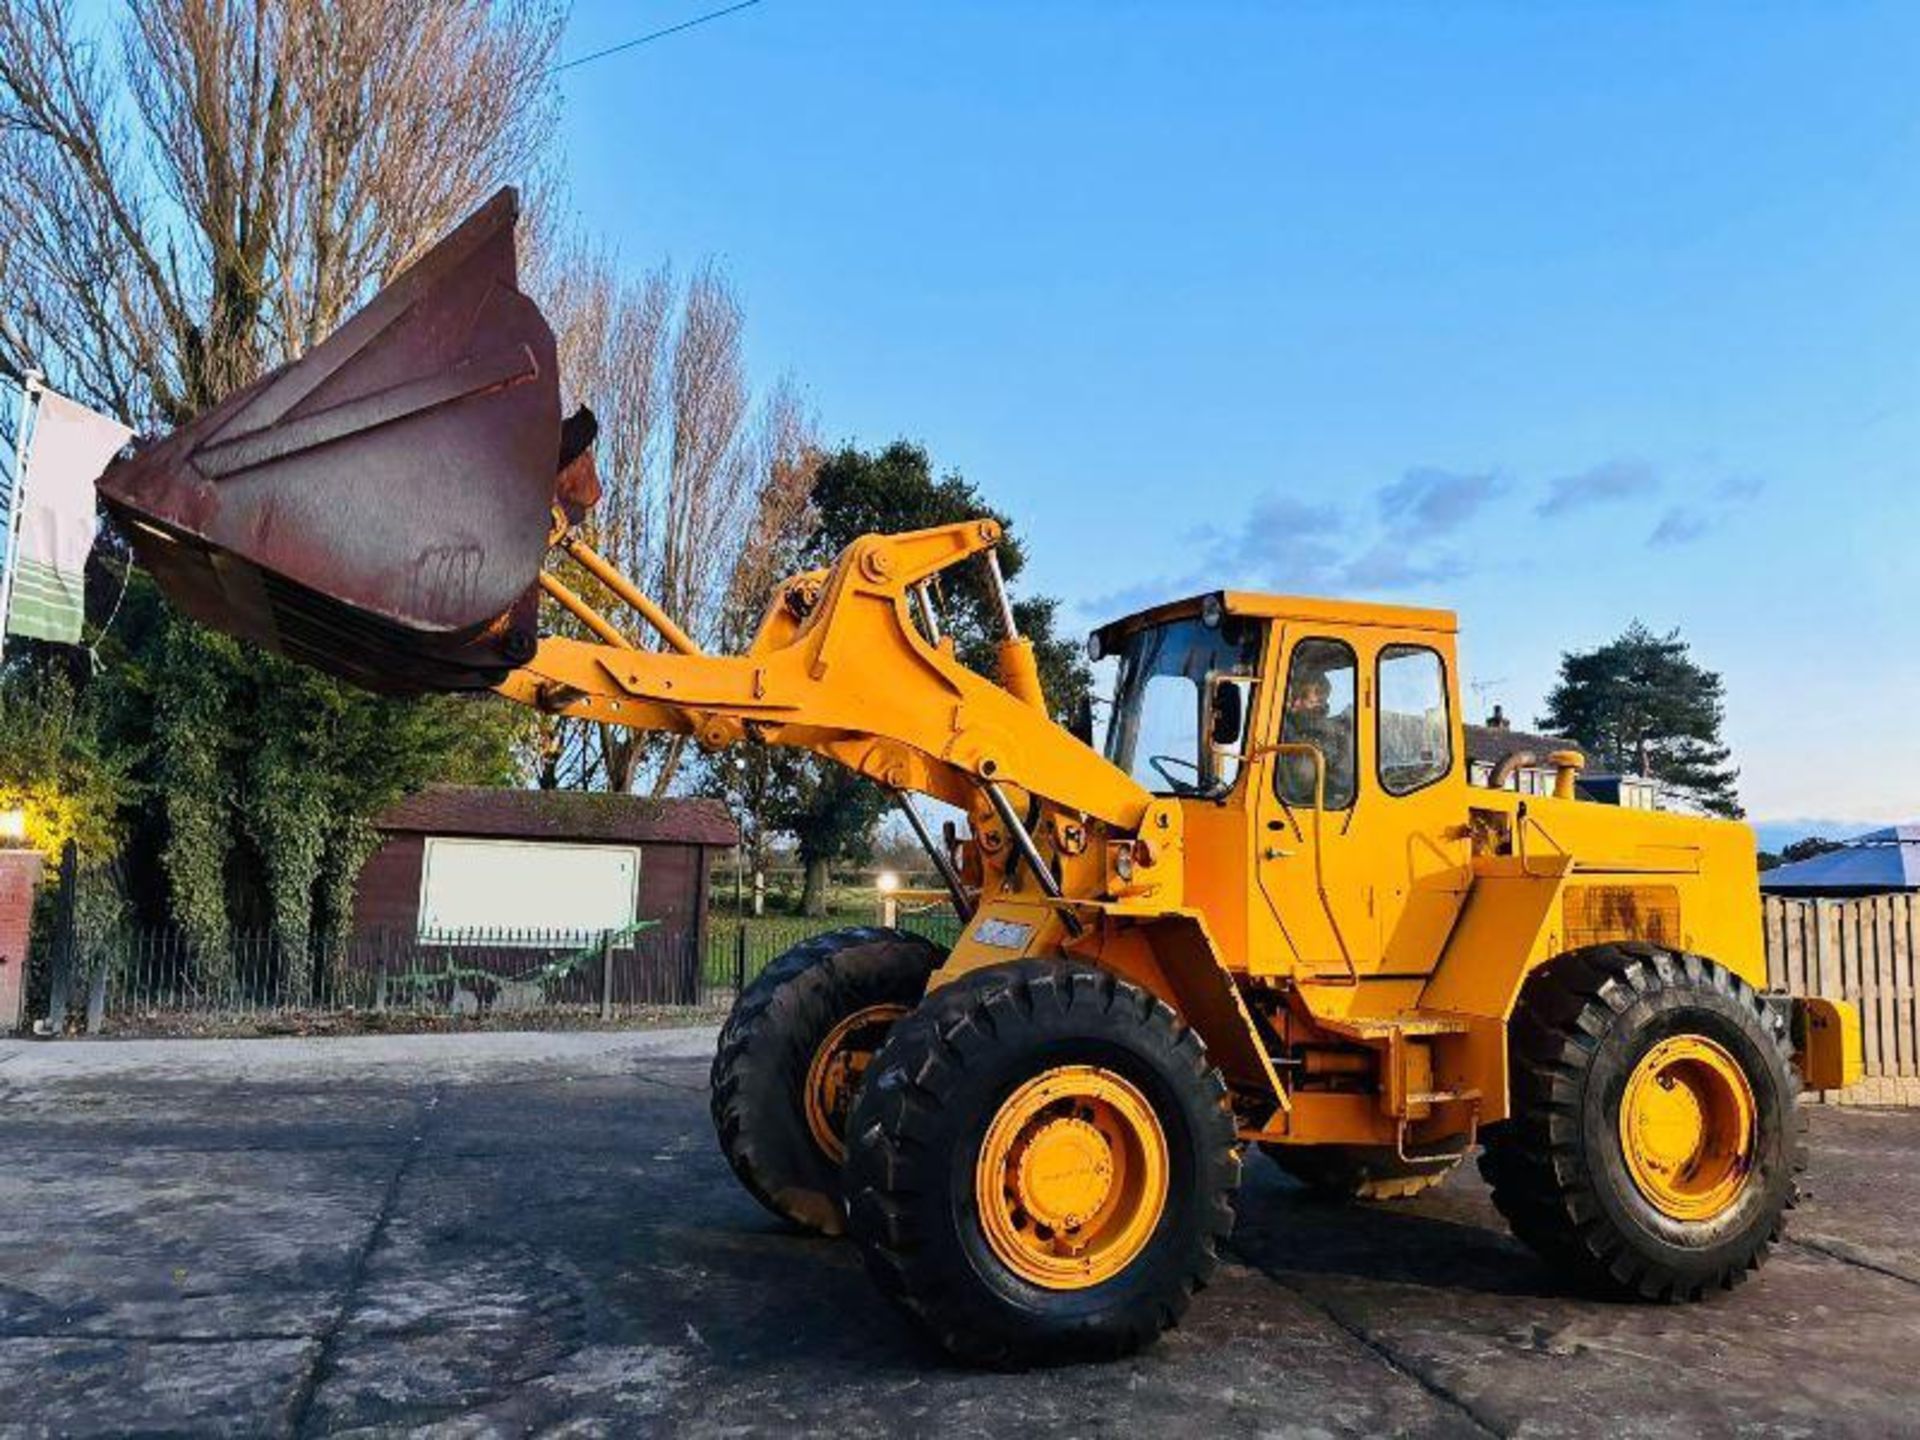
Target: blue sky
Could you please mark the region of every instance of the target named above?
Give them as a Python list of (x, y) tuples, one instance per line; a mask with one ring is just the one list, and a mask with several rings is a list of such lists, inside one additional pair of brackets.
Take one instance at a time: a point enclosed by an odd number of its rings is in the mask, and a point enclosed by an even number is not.
[[(1920, 648), (1913, 557), (1920, 545), (1920, 5), (871, 4), (765, 0), (751, 10), (565, 74), (561, 160), (573, 209), (635, 265), (720, 259), (745, 297), (756, 372), (797, 378), (830, 438), (875, 444), (906, 434), (980, 485), (1028, 537), (1033, 583), (1065, 598), (1076, 629), (1147, 598), (1220, 585), (1403, 599), (1458, 608), (1473, 711), (1496, 699), (1530, 722), (1564, 648), (1601, 642), (1635, 618), (1683, 633), (1728, 682), (1728, 728), (1756, 820), (1866, 821), (1920, 817)], [(575, 56), (713, 6), (578, 2), (564, 51)]]

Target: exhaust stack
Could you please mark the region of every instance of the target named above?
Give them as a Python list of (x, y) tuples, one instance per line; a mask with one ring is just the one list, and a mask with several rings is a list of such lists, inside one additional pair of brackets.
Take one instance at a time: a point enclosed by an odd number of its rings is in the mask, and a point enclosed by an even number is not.
[(546, 551), (562, 450), (554, 337), (535, 304), (518, 290), (514, 236), (518, 196), (504, 188), (317, 347), (105, 472), (98, 486), (108, 508), (170, 600), (204, 623), (377, 692), (401, 694), (490, 688), (533, 653), (539, 577)]

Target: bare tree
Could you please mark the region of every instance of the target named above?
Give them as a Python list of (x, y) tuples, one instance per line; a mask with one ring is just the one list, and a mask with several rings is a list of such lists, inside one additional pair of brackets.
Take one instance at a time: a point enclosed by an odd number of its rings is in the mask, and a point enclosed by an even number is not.
[(555, 0), (131, 0), (115, 51), (76, 23), (68, 0), (0, 0), (0, 365), (13, 372), (37, 365), (65, 389), (140, 426), (181, 423), (234, 388), (310, 346), (502, 181), (534, 170), (551, 126), (550, 68), (562, 22)]
[[(113, 34), (84, 30), (68, 0), (0, 0), (0, 372), (40, 368), (58, 388), (144, 429), (177, 425), (311, 345), (503, 181), (528, 179), (551, 132), (551, 65), (561, 29), (560, 0), (129, 0)], [(217, 979), (235, 895), (270, 912), (296, 983), (310, 975), (313, 907), (339, 916), (374, 834), (367, 820), (394, 788), (452, 766), (482, 717), (421, 705), (406, 716), (423, 729), (412, 740), (374, 698), (334, 688), (321, 706), (288, 703), (289, 679), (269, 673), (269, 660), (169, 621), (138, 642), (158, 649), (151, 697), (127, 685), (122, 698), (156, 716), (193, 701), (198, 724), (151, 723), (142, 832), (155, 837), (172, 909), (201, 946), (208, 975)], [(354, 738), (336, 753), (319, 745), (328, 733)]]
[[(628, 280), (608, 253), (575, 243), (544, 256), (543, 304), (559, 336), (562, 377), (572, 400), (590, 406), (602, 425), (595, 455), (604, 495), (583, 525), (589, 543), (648, 591), (701, 645), (738, 644), (730, 627), (743, 586), (765, 590), (793, 524), (805, 507), (815, 452), (808, 419), (791, 384), (779, 383), (756, 406), (745, 371), (742, 308), (723, 275), (708, 265), (680, 284), (665, 267)], [(595, 726), (591, 745), (579, 744), (575, 721), (555, 724), (543, 748), (553, 777), (569, 784), (664, 793), (674, 782), (684, 749), (679, 739)], [(659, 637), (635, 631), (635, 642), (652, 647)]]
[(736, 651), (749, 643), (770, 600), (773, 587), (799, 568), (804, 545), (814, 528), (813, 485), (823, 457), (811, 417), (792, 383), (782, 380), (767, 397), (754, 438), (756, 449), (752, 464), (757, 486), (745, 540), (730, 571), (721, 624), (723, 645)]
[[(764, 615), (775, 584), (802, 567), (803, 551), (816, 526), (812, 491), (822, 458), (807, 416), (790, 387), (782, 385), (769, 399), (757, 439), (761, 448), (755, 467), (762, 480), (749, 533), (732, 573), (722, 621), (722, 643), (731, 651), (746, 647)], [(749, 742), (713, 758), (699, 781), (702, 792), (726, 801), (741, 830), (741, 859), (758, 882), (768, 865), (781, 802), (804, 761), (798, 752)]]

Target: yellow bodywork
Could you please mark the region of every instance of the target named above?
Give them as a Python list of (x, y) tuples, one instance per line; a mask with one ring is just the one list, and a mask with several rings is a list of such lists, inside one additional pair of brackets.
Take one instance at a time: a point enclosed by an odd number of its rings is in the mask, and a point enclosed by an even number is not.
[(1864, 1074), (1860, 1012), (1855, 1005), (1823, 997), (1794, 997), (1792, 1027), (1796, 1049), (1796, 1061), (1809, 1088), (1819, 1090), (1840, 1090), (1858, 1082)]
[[(1259, 666), (1248, 686), (1247, 744), (1229, 791), (1204, 798), (1157, 795), (1049, 717), (1027, 642), (1008, 637), (996, 681), (970, 671), (915, 610), (942, 570), (992, 551), (999, 526), (979, 521), (855, 542), (828, 571), (798, 575), (781, 586), (745, 654), (704, 655), (561, 525), (555, 540), (661, 632), (670, 648), (644, 651), (557, 580), (545, 588), (601, 639), (547, 638), (500, 691), (546, 712), (687, 734), (712, 749), (749, 739), (811, 749), (900, 794), (928, 794), (966, 811), (970, 828), (955, 857), (969, 922), (933, 984), (1028, 956), (1072, 955), (1100, 964), (1152, 991), (1197, 1030), (1227, 1078), (1244, 1137), (1272, 1142), (1389, 1145), (1412, 1157), (1455, 1153), (1507, 1112), (1506, 1021), (1528, 971), (1569, 948), (1635, 939), (1705, 954), (1760, 988), (1766, 986), (1754, 837), (1742, 824), (1582, 802), (1571, 796), (1578, 756), (1561, 755), (1555, 796), (1469, 786), (1459, 700), (1455, 618), (1449, 611), (1228, 592), (1160, 607), (1105, 628), (1104, 638), (1196, 615), (1227, 616), (1259, 636)], [(1356, 799), (1340, 812), (1282, 802), (1274, 770), (1312, 747), (1281, 742), (1282, 684), (1295, 645), (1336, 640), (1355, 658)], [(1433, 651), (1444, 667), (1449, 768), (1407, 795), (1390, 793), (1377, 769), (1374, 679), (1387, 646)], [(1044, 1133), (1064, 1156), (1094, 1146), (1078, 1129)], [(1022, 856), (1030, 841), (1048, 878)]]

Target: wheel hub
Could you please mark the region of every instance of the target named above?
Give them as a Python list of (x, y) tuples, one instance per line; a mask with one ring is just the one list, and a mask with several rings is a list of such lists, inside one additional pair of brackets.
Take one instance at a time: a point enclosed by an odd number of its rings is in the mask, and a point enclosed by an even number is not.
[(810, 1134), (821, 1151), (836, 1165), (845, 1159), (845, 1128), (852, 1104), (866, 1070), (895, 1022), (908, 1013), (906, 1006), (884, 1002), (854, 1011), (834, 1026), (816, 1049), (805, 1084), (803, 1107)]
[(984, 1235), (993, 1252), (1016, 1276), (1046, 1289), (1067, 1290), (1090, 1287), (1121, 1273), (1151, 1242), (1165, 1208), (1170, 1176), (1169, 1148), (1157, 1116), (1141, 1092), (1119, 1074), (1093, 1065), (1053, 1067), (1018, 1087), (1001, 1105), (988, 1126), (976, 1163), (975, 1200)]
[(1056, 1118), (1042, 1124), (1024, 1146), (1015, 1165), (1015, 1194), (1023, 1209), (1039, 1224), (1056, 1230), (1073, 1229), (1098, 1212), (1111, 1190), (1114, 1166), (1112, 1146), (1095, 1126), (1079, 1118)]
[(1629, 1171), (1644, 1197), (1663, 1213), (1680, 1220), (1705, 1220), (1722, 1213), (1737, 1200), (1751, 1171), (1755, 1155), (1756, 1107), (1751, 1085), (1739, 1063), (1723, 1047), (1701, 1035), (1677, 1035), (1660, 1042), (1645, 1054), (1629, 1077), (1621, 1102), (1620, 1135)]

